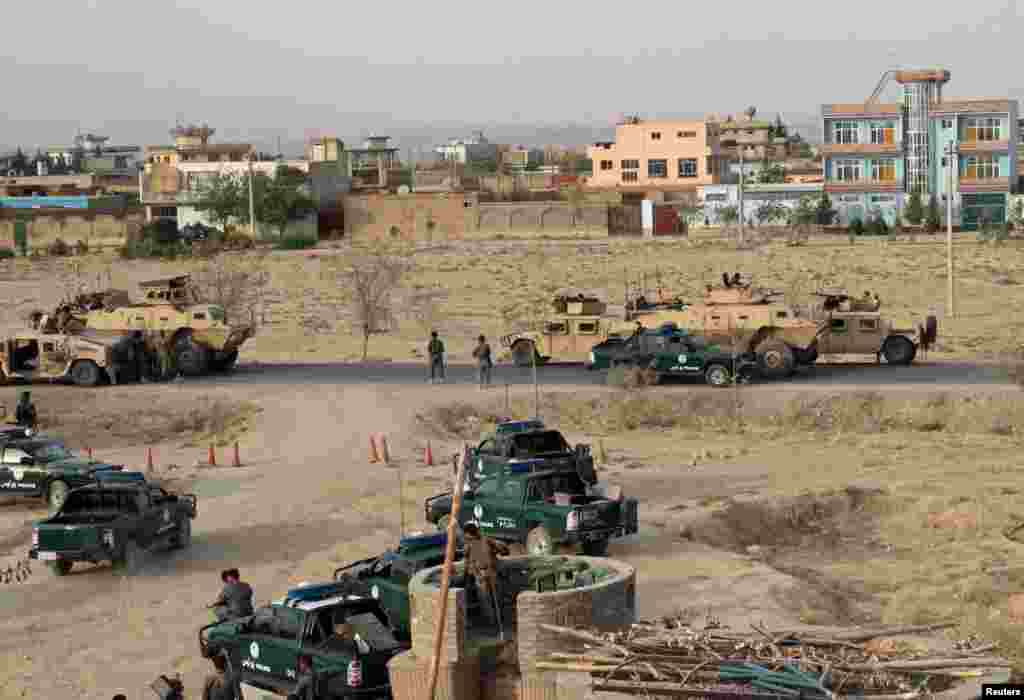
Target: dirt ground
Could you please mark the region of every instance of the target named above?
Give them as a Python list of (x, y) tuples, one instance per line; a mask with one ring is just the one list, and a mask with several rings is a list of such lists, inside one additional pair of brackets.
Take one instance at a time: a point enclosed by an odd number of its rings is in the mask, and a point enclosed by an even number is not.
[[(1014, 393), (975, 398), (980, 408), (964, 411), (959, 403), (918, 396), (891, 405), (866, 395), (787, 397), (761, 391), (745, 403), (743, 429), (739, 431), (722, 392), (674, 386), (627, 397), (614, 390), (551, 389), (542, 408), (545, 418), (564, 425), (571, 442), (588, 442), (608, 455), (601, 474), (641, 499), (642, 533), (612, 546), (609, 554), (638, 566), (640, 615), (653, 618), (688, 608), (745, 629), (752, 619), (773, 626), (929, 619), (952, 612), (961, 590), (973, 590), (972, 614), (998, 612), (1002, 598), (981, 599), (986, 573), (974, 564), (981, 556), (1013, 556), (1013, 546), (1000, 539), (998, 529), (1024, 501), (1014, 484), (1018, 440)], [(482, 427), (471, 417), (496, 412), (500, 399), (464, 386), (276, 386), (258, 383), (234, 385), (229, 396), (188, 382), (157, 387), (125, 387), (88, 399), (107, 410), (211, 404), (219, 400), (263, 409), (245, 414), (252, 427), (239, 435), (242, 468), (202, 466), (207, 450), (187, 433), (174, 433), (153, 444), (158, 472), (199, 495), (193, 545), (184, 552), (153, 555), (140, 576), (119, 578), (106, 566), (86, 566), (59, 580), (37, 565), (29, 582), (0, 586), (0, 697), (108, 698), (119, 690), (136, 699), (159, 673), (179, 672), (193, 693), (207, 672), (194, 637), (219, 586), (218, 571), (237, 565), (264, 603), (302, 580), (328, 579), (336, 566), (393, 545), (404, 517), (406, 532), (423, 527), (421, 499), (444, 489), (452, 471), (446, 458)], [(1, 567), (26, 548), (29, 522), (43, 514), (31, 504), (14, 501), (0, 505)], [(97, 458), (142, 466), (146, 444), (124, 438), (96, 450)], [(928, 529), (927, 515), (956, 508), (985, 517), (970, 530)], [(646, 396), (720, 416), (702, 423), (689, 418), (655, 421)], [(587, 413), (630, 400), (633, 426), (597, 426)], [(386, 431), (395, 466), (367, 465), (368, 433)], [(81, 398), (78, 389), (55, 387), (36, 396), (42, 406)], [(523, 412), (532, 396), (528, 387), (515, 387), (513, 410)], [(421, 463), (428, 437), (439, 463), (432, 468)], [(1008, 431), (991, 420), (1004, 413), (1014, 423)], [(951, 588), (951, 570), (962, 578)], [(969, 431), (964, 420), (978, 418)]]

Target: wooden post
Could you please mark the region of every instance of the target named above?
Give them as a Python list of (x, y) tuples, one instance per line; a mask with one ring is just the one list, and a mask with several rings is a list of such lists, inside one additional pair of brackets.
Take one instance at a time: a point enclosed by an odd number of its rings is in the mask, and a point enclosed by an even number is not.
[(427, 700), (433, 700), (435, 696), (441, 653), (444, 637), (451, 569), (453, 564), (458, 517), (461, 506), (467, 459), (461, 459), (459, 463), (456, 475), (452, 503), (452, 508), (447, 531), (447, 538), (445, 558), (441, 581), (439, 614), (436, 622), (434, 640), (434, 650), (429, 679), (429, 692)]

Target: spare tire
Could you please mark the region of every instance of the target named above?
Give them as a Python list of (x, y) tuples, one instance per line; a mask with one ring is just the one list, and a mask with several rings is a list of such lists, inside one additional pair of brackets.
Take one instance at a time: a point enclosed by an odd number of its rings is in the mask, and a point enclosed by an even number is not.
[(534, 342), (530, 340), (521, 339), (512, 344), (511, 351), (514, 365), (518, 367), (530, 367), (538, 360), (537, 353)]
[(757, 346), (756, 351), (758, 365), (763, 376), (770, 379), (783, 379), (792, 375), (795, 368), (795, 358), (793, 350), (784, 342), (772, 339), (768, 339)]

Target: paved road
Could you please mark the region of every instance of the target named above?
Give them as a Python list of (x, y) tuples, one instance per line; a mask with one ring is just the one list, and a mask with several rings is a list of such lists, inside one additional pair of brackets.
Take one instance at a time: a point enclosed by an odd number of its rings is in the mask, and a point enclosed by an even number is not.
[[(784, 382), (759, 382), (760, 387), (785, 387), (795, 389), (805, 386), (820, 388), (852, 389), (861, 386), (867, 388), (928, 387), (939, 391), (946, 387), (996, 387), (1010, 385), (1010, 380), (997, 366), (958, 362), (927, 362), (905, 367), (869, 364), (820, 364)], [(211, 376), (200, 381), (221, 385), (236, 383), (256, 384), (331, 385), (347, 385), (365, 383), (392, 385), (426, 384), (426, 368), (420, 363), (388, 363), (246, 364), (242, 363), (231, 375)], [(595, 386), (604, 384), (604, 372), (589, 372), (581, 366), (558, 364), (538, 368), (538, 379), (542, 384), (570, 386)], [(531, 369), (503, 365), (494, 368), (493, 381), (496, 385), (520, 385), (533, 383)], [(449, 383), (470, 384), (475, 383), (475, 368), (469, 365), (449, 366)]]

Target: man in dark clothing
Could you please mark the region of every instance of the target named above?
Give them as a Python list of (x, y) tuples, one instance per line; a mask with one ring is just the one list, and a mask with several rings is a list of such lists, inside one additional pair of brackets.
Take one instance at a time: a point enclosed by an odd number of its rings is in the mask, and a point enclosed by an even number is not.
[(497, 558), (498, 554), (506, 556), (510, 553), (508, 547), (501, 543), (481, 535), (476, 523), (467, 523), (464, 527), (465, 552), (464, 557), (468, 574), (472, 576), (481, 611), (490, 623), (497, 622), (496, 613), (500, 613), (500, 598), (497, 575), (498, 571)]
[(236, 569), (230, 569), (222, 572), (221, 577), (225, 585), (218, 599), (211, 606), (218, 621), (245, 617), (253, 614), (252, 600), (253, 596), (253, 589), (246, 583), (240, 581), (240, 572)]
[(312, 668), (312, 659), (307, 655), (302, 655), (298, 658), (297, 681), (296, 688), (287, 696), (288, 700), (316, 700), (315, 690), (316, 682), (315, 675)]
[(491, 373), (493, 365), (491, 349), (484, 336), (480, 335), (478, 338), (478, 344), (471, 355), (477, 360), (478, 366), (478, 372), (479, 388), (482, 389), (491, 384)]
[(238, 696), (237, 689), (239, 684), (237, 674), (229, 673), (227, 662), (223, 654), (219, 654), (211, 659), (215, 667), (215, 673), (208, 676), (205, 680), (202, 695), (202, 700), (236, 700)]
[(15, 414), (15, 422), (19, 426), (35, 430), (37, 422), (37, 416), (36, 409), (30, 398), (31, 391), (21, 391)]
[(439, 378), (443, 383), (445, 379), (444, 357), (445, 349), (443, 342), (439, 339), (437, 331), (432, 331), (431, 335), (431, 339), (428, 344), (428, 353), (430, 365), (430, 380), (432, 384)]

